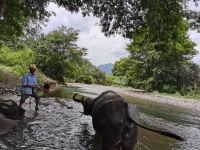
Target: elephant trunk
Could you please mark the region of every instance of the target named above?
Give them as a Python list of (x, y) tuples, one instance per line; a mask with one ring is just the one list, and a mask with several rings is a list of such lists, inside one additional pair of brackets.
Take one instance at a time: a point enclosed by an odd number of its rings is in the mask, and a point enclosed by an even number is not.
[(75, 102), (82, 103), (83, 105), (84, 101), (84, 97), (83, 97), (80, 99), (77, 98), (78, 94), (77, 92), (75, 95), (74, 93), (73, 99)]
[(95, 102), (92, 98), (84, 97), (85, 96), (80, 97), (79, 95), (80, 98), (76, 98), (78, 97), (78, 94), (76, 94), (78, 93), (74, 94), (73, 99), (74, 101), (82, 104), (83, 106), (84, 112), (83, 113), (84, 115), (88, 115), (92, 116), (93, 107)]

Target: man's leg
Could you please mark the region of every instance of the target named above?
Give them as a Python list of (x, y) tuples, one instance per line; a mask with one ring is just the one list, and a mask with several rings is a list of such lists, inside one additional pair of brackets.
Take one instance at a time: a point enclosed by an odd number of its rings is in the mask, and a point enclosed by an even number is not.
[(21, 97), (19, 105), (19, 107), (22, 107), (23, 104), (28, 97), (29, 99), (29, 96), (24, 94), (22, 94)]
[(38, 105), (39, 105), (40, 97), (37, 95), (33, 96), (35, 97), (36, 103), (35, 109), (36, 111), (39, 110)]

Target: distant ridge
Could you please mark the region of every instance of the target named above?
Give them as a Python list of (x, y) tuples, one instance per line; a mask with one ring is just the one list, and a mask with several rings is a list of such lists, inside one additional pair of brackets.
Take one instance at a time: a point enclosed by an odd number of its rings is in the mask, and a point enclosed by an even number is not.
[(112, 74), (113, 64), (111, 63), (107, 63), (109, 64), (104, 64), (97, 66), (101, 71), (107, 73), (108, 74)]

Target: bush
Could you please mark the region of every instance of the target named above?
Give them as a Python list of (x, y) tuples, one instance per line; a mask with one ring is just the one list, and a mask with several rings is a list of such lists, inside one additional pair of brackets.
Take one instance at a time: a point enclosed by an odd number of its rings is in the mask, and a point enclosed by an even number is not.
[(28, 48), (23, 48), (25, 49), (15, 51), (15, 50), (8, 48), (10, 47), (5, 46), (1, 46), (0, 49), (0, 54), (1, 52), (0, 59), (0, 64), (3, 64), (7, 66), (12, 66), (10, 67), (16, 66), (16, 67), (19, 71), (21, 66), (22, 70), (23, 68), (27, 69), (29, 65), (30, 64), (34, 62), (35, 58), (35, 54), (32, 50)]
[(20, 76), (14, 71), (13, 71), (11, 67), (3, 66), (5, 65), (0, 65), (0, 82), (5, 83), (15, 83), (20, 81)]
[(163, 85), (161, 92), (165, 92), (173, 94), (174, 93), (177, 91), (176, 87), (174, 86), (167, 85)]
[(116, 76), (110, 75), (107, 74), (106, 77), (106, 83), (109, 85), (119, 85), (117, 86), (123, 85), (123, 87), (126, 83), (126, 79), (125, 78), (121, 78)]
[(94, 84), (95, 82), (94, 78), (90, 75), (82, 75), (78, 78), (77, 78), (76, 82), (84, 83), (89, 84)]

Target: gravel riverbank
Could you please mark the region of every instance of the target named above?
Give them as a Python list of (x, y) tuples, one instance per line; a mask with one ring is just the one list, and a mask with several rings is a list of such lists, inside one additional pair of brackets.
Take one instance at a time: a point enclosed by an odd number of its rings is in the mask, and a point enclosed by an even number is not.
[(72, 86), (92, 89), (94, 92), (99, 93), (100, 93), (107, 90), (112, 90), (120, 94), (122, 94), (134, 97), (145, 100), (153, 101), (165, 104), (177, 106), (183, 107), (188, 109), (196, 111), (200, 111), (200, 100), (186, 99), (182, 98), (178, 98), (170, 96), (165, 96), (157, 94), (151, 93), (145, 93), (135, 89), (127, 88), (114, 87), (110, 86), (95, 85), (91, 85), (79, 83), (69, 83), (68, 85)]

